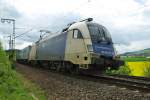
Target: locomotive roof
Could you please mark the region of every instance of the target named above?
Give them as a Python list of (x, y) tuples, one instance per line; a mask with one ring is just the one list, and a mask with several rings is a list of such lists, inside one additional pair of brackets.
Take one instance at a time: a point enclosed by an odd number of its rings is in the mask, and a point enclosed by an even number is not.
[(68, 26), (68, 30), (72, 30), (70, 29), (81, 27), (83, 25), (93, 25), (98, 26), (104, 28), (106, 28), (102, 25), (94, 22), (84, 21), (83, 22), (79, 22), (73, 23), (69, 28)]
[(62, 32), (48, 35), (48, 36), (37, 42), (38, 43), (40, 43), (47, 40), (48, 39), (56, 36), (60, 34), (62, 34), (67, 31), (74, 29), (80, 29), (80, 30), (83, 34), (85, 38), (89, 38), (90, 36), (89, 37), (89, 32), (87, 28), (88, 23), (90, 25), (94, 25), (104, 28), (102, 27), (106, 28), (105, 27), (99, 24), (94, 22), (88, 21), (85, 20), (85, 21), (74, 22), (70, 24), (68, 24), (69, 26), (63, 29)]
[(47, 40), (60, 34), (62, 33), (53, 33), (44, 38), (38, 41), (37, 43), (40, 43)]

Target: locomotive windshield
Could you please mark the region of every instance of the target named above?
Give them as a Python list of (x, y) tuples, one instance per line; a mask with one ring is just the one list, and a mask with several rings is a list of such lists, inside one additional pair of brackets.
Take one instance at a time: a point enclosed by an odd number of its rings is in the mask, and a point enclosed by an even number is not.
[(111, 37), (107, 29), (103, 26), (97, 24), (89, 23), (88, 22), (89, 33), (90, 31), (91, 40), (94, 42), (99, 42), (97, 43), (103, 42), (107, 42), (111, 43), (112, 42)]

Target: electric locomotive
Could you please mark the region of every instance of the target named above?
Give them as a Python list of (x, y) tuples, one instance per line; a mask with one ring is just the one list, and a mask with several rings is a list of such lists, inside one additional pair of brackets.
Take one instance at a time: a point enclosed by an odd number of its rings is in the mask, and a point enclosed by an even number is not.
[[(39, 65), (45, 65), (52, 69), (60, 71), (61, 70), (66, 70), (72, 73), (77, 73), (82, 70), (83, 71), (99, 71), (107, 69), (108, 67), (114, 69), (115, 69), (124, 64), (124, 62), (118, 59), (117, 56), (111, 37), (110, 33), (108, 31), (104, 26), (100, 25), (97, 23), (92, 22), (93, 18), (89, 18), (78, 22), (74, 22), (70, 24), (64, 29), (63, 29), (61, 33), (55, 36), (49, 36), (37, 42), (29, 48), (28, 46), (27, 49), (29, 50), (23, 50), (29, 52), (25, 54), (29, 55), (28, 56), (27, 62), (36, 64), (35, 63)], [(22, 53), (24, 52), (19, 52)]]

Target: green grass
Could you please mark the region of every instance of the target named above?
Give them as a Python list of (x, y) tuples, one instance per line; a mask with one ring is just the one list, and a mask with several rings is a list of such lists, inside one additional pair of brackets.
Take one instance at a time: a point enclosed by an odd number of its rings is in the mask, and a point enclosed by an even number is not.
[(39, 88), (39, 86), (38, 86), (27, 79), (20, 74), (18, 72), (17, 75), (19, 79), (20, 81), (21, 79), (22, 85), (29, 95), (29, 96), (33, 96), (31, 97), (35, 99), (37, 98), (39, 100), (46, 100), (46, 97), (44, 91)]
[(6, 57), (6, 53), (3, 50), (1, 46), (1, 43), (0, 46), (0, 100), (35, 100), (37, 98), (40, 100), (44, 100), (46, 99), (44, 95), (44, 92), (43, 92), (38, 88), (39, 87), (33, 84), (29, 81), (27, 80), (17, 73), (16, 72), (16, 71), (11, 68), (11, 64), (7, 56)]
[(140, 57), (127, 57), (123, 58), (123, 60), (129, 62), (142, 61), (150, 61), (150, 58)]

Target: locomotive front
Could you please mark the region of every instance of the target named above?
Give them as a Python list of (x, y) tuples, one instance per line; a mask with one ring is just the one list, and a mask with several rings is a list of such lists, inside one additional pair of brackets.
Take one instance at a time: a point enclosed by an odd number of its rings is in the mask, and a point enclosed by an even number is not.
[(124, 64), (122, 60), (117, 59), (116, 54), (111, 37), (107, 29), (103, 26), (96, 23), (93, 23), (91, 18), (85, 20), (71, 24), (67, 31), (68, 32), (68, 36), (66, 45), (65, 60), (70, 61), (71, 63), (79, 65), (79, 68), (82, 69), (102, 70), (104, 70), (108, 68), (109, 67), (113, 69), (115, 69)]
[(91, 39), (92, 45), (88, 45), (88, 50), (91, 54), (91, 64), (95, 65), (96, 68), (96, 66), (101, 69), (105, 69), (109, 67), (113, 69), (115, 69), (124, 64), (122, 60), (117, 59), (115, 48), (114, 48), (110, 33), (108, 31), (105, 27), (96, 23), (93, 23), (87, 22), (87, 25)]

